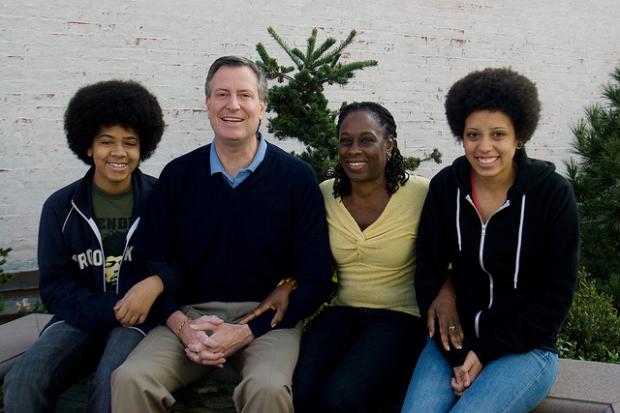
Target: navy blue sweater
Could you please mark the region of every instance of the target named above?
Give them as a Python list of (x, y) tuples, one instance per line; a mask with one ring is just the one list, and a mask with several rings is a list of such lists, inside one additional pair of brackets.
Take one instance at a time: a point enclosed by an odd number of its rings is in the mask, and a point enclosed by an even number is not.
[[(132, 175), (133, 207), (130, 228), (127, 235), (124, 259), (120, 266), (116, 291), (105, 291), (105, 258), (99, 230), (93, 218), (92, 191), (94, 168), (91, 168), (83, 178), (57, 191), (48, 198), (43, 207), (40, 221), (38, 247), (38, 260), (40, 276), (40, 293), (43, 304), (54, 316), (50, 323), (64, 320), (77, 327), (92, 330), (104, 330), (120, 325), (115, 317), (113, 307), (129, 288), (139, 281), (133, 259), (134, 241), (132, 236), (140, 221), (139, 213), (144, 206), (156, 181), (153, 177), (143, 174), (137, 168)], [(144, 333), (155, 323), (149, 321), (138, 328)]]
[[(147, 260), (153, 273), (160, 274), (167, 280), (167, 290), (163, 297), (162, 322), (182, 305), (216, 301), (229, 302), (262, 301), (277, 285), (282, 278), (295, 277), (300, 285), (290, 296), (290, 302), (284, 318), (278, 327), (293, 327), (298, 320), (309, 315), (325, 300), (330, 288), (331, 259), (324, 206), (314, 173), (309, 166), (269, 143), (265, 158), (255, 171), (236, 188), (231, 188), (220, 174), (210, 175), (210, 145), (206, 145), (174, 160), (165, 167), (155, 188), (145, 215), (140, 236), (144, 246), (141, 256)], [(268, 331), (273, 313), (269, 311), (248, 324), (254, 335), (259, 336)], [(173, 288), (171, 281), (178, 278), (178, 288)]]

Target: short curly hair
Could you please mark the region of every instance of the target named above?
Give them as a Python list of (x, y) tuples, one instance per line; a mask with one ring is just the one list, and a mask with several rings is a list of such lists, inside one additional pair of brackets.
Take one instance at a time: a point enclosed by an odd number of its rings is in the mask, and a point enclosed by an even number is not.
[[(340, 129), (344, 120), (350, 113), (362, 111), (372, 115), (385, 131), (385, 136), (392, 136), (394, 145), (390, 156), (386, 163), (385, 170), (386, 188), (389, 195), (393, 194), (398, 190), (399, 186), (405, 184), (408, 179), (407, 166), (405, 161), (397, 146), (396, 136), (397, 137), (396, 125), (393, 116), (385, 107), (373, 102), (355, 102), (341, 108), (337, 124), (337, 135), (340, 136)], [(339, 197), (351, 195), (351, 182), (339, 162), (334, 169), (334, 178), (333, 193), (334, 197)]]
[(511, 119), (517, 139), (523, 143), (527, 142), (532, 136), (539, 121), (541, 106), (535, 84), (526, 77), (508, 68), (487, 68), (480, 71), (472, 72), (452, 85), (446, 97), (445, 107), (448, 123), (454, 136), (459, 140), (463, 140), (463, 136), (465, 121), (470, 114), (476, 111), (500, 111)]
[(109, 80), (95, 83), (80, 88), (70, 100), (64, 115), (64, 127), (69, 147), (80, 159), (90, 165), (94, 164), (92, 158), (88, 156), (87, 151), (92, 145), (94, 139), (101, 128), (117, 125), (127, 129), (131, 128), (138, 134), (140, 145), (140, 160), (146, 160), (152, 155), (161, 139), (165, 126), (162, 110), (156, 97), (143, 86), (135, 81)]

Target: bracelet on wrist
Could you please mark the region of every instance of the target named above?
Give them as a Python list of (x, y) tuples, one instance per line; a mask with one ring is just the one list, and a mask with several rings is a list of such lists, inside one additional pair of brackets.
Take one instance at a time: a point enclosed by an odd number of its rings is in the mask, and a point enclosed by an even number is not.
[(192, 319), (188, 316), (186, 316), (186, 317), (180, 324), (175, 333), (177, 337), (180, 337), (180, 335), (183, 329), (191, 320)]
[(289, 277), (285, 279), (283, 279), (278, 283), (277, 287), (279, 287), (284, 284), (290, 284), (292, 288), (292, 290), (295, 290), (297, 288), (298, 284), (297, 280), (293, 277)]

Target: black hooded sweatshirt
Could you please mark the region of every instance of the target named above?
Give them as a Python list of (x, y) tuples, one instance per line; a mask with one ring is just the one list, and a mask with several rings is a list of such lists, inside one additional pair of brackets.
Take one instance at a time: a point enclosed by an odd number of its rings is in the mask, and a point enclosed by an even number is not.
[(524, 353), (538, 348), (556, 352), (555, 345), (557, 334), (568, 311), (574, 294), (578, 262), (578, 220), (574, 193), (568, 181), (555, 172), (552, 163), (528, 158), (524, 151), (520, 149), (514, 157), (518, 168), (515, 180), (507, 195), (507, 201), (483, 223), (473, 203), (470, 182), (470, 164), (464, 156), (456, 159), (452, 165), (443, 169), (432, 179), (421, 217), (417, 243), (417, 267), (415, 277), (416, 294), (423, 317), (449, 273), (457, 292), (457, 308), (466, 339), (462, 351), (443, 352), (453, 366), (461, 365), (468, 351), (473, 350), (483, 365), (509, 353)]

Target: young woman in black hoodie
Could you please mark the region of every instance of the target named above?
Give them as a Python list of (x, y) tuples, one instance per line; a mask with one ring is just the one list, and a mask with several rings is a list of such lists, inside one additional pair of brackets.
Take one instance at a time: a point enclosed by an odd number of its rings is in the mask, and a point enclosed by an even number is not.
[(578, 257), (578, 225), (575, 198), (569, 183), (556, 172), (552, 163), (528, 158), (524, 146), (533, 134), (539, 118), (540, 106), (535, 85), (527, 78), (509, 69), (486, 69), (468, 75), (454, 84), (448, 94), (445, 106), (449, 125), (453, 133), (463, 144), (465, 155), (433, 177), (422, 214), (417, 247), (416, 291), (421, 312), (426, 312), (445, 280), (449, 277), (454, 286), (459, 314), (465, 338), (461, 348), (444, 349), (430, 340), (420, 357), (409, 388), (403, 412), (529, 412), (551, 391), (557, 374), (558, 357), (555, 346), (556, 336), (570, 306), (575, 288)]

